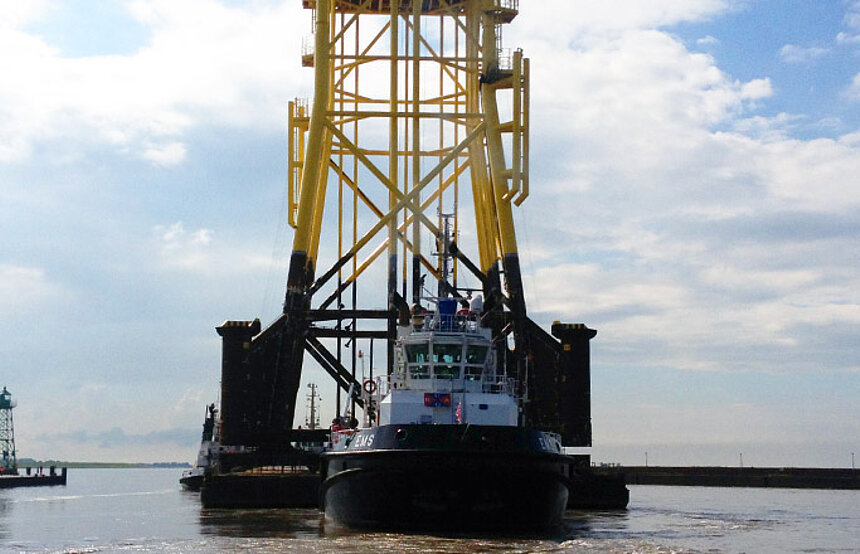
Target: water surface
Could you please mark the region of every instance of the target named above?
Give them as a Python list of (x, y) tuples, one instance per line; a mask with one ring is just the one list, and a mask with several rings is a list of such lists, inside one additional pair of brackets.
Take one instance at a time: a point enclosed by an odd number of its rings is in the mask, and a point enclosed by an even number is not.
[(197, 494), (182, 491), (177, 483), (181, 472), (174, 469), (70, 469), (68, 486), (0, 490), (0, 551), (32, 553), (161, 552), (191, 553), (200, 552), (323, 552), (368, 553), (381, 551), (458, 553), (499, 552), (717, 553), (722, 552), (857, 552), (860, 541), (860, 491), (837, 491), (641, 486), (631, 486), (631, 503), (627, 511), (567, 512), (563, 528), (546, 536), (509, 537), (497, 536), (464, 537), (352, 532), (326, 521), (317, 510), (202, 510)]

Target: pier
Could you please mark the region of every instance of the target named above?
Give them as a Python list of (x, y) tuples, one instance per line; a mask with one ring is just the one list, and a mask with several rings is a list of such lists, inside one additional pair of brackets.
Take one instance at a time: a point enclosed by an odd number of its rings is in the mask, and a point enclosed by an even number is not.
[(610, 475), (623, 474), (628, 485), (640, 485), (701, 486), (708, 487), (747, 487), (860, 490), (860, 470), (843, 468), (766, 468), (744, 467), (679, 467), (618, 466), (614, 467), (594, 467), (596, 474)]
[(0, 475), (0, 489), (7, 488), (41, 486), (65, 486), (67, 483), (67, 468), (63, 467), (58, 469), (54, 467), (47, 468), (47, 473), (41, 468), (33, 468), (27, 467), (24, 475), (16, 474), (17, 475), (6, 474)]

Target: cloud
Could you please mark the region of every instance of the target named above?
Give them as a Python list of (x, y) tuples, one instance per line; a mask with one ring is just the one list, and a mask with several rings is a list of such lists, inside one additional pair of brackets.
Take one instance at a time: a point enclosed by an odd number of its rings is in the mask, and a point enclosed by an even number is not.
[[(132, 54), (67, 58), (47, 40), (21, 30), (23, 25), (38, 19), (45, 9), (11, 7), (13, 3), (3, 3), (9, 17), (0, 29), (0, 122), (0, 164), (27, 160), (36, 145), (53, 145), (65, 152), (89, 146), (111, 145), (117, 152), (142, 158), (162, 167), (181, 164), (187, 152), (187, 133), (203, 124), (269, 128), (282, 125), (283, 121), (271, 114), (284, 112), (290, 93), (302, 79), (298, 66), (300, 38), (307, 15), (298, 4), (269, 5), (262, 3), (246, 8), (225, 6), (213, 0), (178, 2), (154, 0), (129, 3), (129, 13), (150, 31), (149, 41)], [(283, 59), (292, 53), (295, 62), (292, 66)]]
[(212, 241), (213, 233), (210, 229), (200, 229), (190, 232), (186, 230), (182, 222), (176, 222), (167, 226), (161, 225), (156, 226), (153, 231), (160, 245), (160, 256), (163, 267), (187, 270), (205, 270), (211, 268), (212, 260), (212, 255), (209, 247)]
[(51, 302), (58, 301), (65, 293), (61, 286), (51, 281), (43, 268), (22, 266), (6, 264), (0, 264), (0, 316), (11, 319), (20, 312), (38, 310)]
[[(860, 2), (853, 1), (848, 3), (845, 15), (842, 22), (853, 31), (860, 30)], [(845, 45), (860, 44), (860, 34), (844, 31), (839, 33), (836, 38), (836, 43)]]
[(165, 167), (175, 166), (180, 164), (184, 161), (187, 151), (185, 144), (178, 142), (172, 142), (172, 143), (144, 145), (144, 150), (142, 157), (160, 166)]
[(708, 36), (701, 38), (696, 41), (697, 46), (705, 46), (703, 47), (719, 45), (721, 41), (712, 36), (708, 35)]
[(853, 79), (851, 84), (846, 88), (845, 92), (845, 96), (852, 100), (856, 101), (860, 100), (860, 73), (858, 73)]
[(744, 136), (757, 138), (763, 142), (770, 142), (776, 140), (783, 140), (787, 138), (792, 130), (796, 129), (799, 123), (804, 120), (803, 116), (784, 113), (780, 113), (775, 116), (769, 117), (757, 115), (751, 117), (739, 119), (732, 123), (732, 130)]
[(849, 44), (847, 45), (856, 44), (860, 44), (860, 35), (855, 35), (844, 32), (837, 33), (836, 42), (839, 44)]
[(845, 17), (844, 18), (844, 23), (849, 27), (856, 29), (860, 29), (860, 2), (854, 0), (849, 2)]
[(830, 49), (815, 46), (809, 47), (803, 47), (787, 44), (780, 49), (780, 57), (785, 63), (792, 64), (809, 64), (829, 53)]
[(149, 432), (142, 434), (129, 434), (119, 427), (113, 427), (107, 430), (96, 432), (85, 430), (79, 430), (63, 433), (47, 434), (34, 437), (38, 442), (53, 443), (62, 442), (78, 444), (92, 444), (104, 449), (123, 449), (129, 447), (166, 445), (187, 446), (193, 443), (199, 432), (196, 428), (174, 428)]
[[(543, 0), (539, 3), (523, 2), (520, 6), (520, 15), (511, 29), (512, 35), (521, 36), (542, 35), (560, 40), (587, 35), (622, 32), (629, 30), (668, 26), (684, 22), (700, 22), (734, 8), (733, 3), (726, 0), (655, 0), (645, 3), (634, 0), (584, 0), (576, 3), (565, 0)], [(540, 17), (550, 13), (552, 17)]]
[(40, 18), (50, 7), (51, 0), (32, 0), (25, 2), (7, 1), (0, 2), (0, 29), (7, 28), (16, 28), (34, 21)]
[[(803, 340), (810, 324), (821, 330), (860, 324), (855, 289), (857, 255), (845, 254), (859, 249), (860, 190), (853, 175), (860, 174), (860, 143), (852, 133), (832, 139), (797, 140), (792, 133), (807, 118), (802, 114), (760, 115), (756, 110), (774, 94), (767, 76), (740, 82), (722, 71), (710, 55), (692, 52), (670, 34), (652, 30), (629, 29), (623, 32), (594, 32), (560, 48), (553, 37), (532, 38), (525, 51), (534, 59), (554, 59), (550, 66), (533, 65), (532, 152), (542, 152), (543, 164), (533, 166), (532, 182), (542, 184), (525, 209), (532, 214), (528, 240), (519, 250), (532, 259), (534, 278), (525, 277), (531, 315), (546, 323), (556, 319), (588, 322), (601, 330), (601, 360), (608, 365), (709, 370), (803, 372), (826, 366), (833, 371), (854, 371), (850, 355), (835, 361)], [(559, 205), (571, 206), (570, 212), (556, 210)], [(772, 360), (789, 358), (775, 368)]]

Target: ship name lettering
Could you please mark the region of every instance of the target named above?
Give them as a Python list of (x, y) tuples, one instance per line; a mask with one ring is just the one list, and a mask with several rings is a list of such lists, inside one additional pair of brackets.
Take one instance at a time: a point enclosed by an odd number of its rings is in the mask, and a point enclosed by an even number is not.
[(371, 447), (374, 441), (374, 435), (370, 434), (368, 435), (361, 435), (357, 436), (352, 446), (357, 449), (367, 448)]

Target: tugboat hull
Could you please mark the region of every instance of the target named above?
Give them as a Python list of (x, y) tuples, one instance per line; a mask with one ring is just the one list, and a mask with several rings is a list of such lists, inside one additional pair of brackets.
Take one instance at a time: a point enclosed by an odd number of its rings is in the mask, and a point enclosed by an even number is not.
[[(320, 491), (326, 518), (352, 528), (403, 530), (524, 532), (547, 531), (560, 524), (568, 499), (568, 482), (564, 475), (564, 468), (568, 458), (563, 455), (525, 449), (425, 448), (395, 449), (384, 448), (384, 437), (380, 437), (383, 448), (325, 453), (323, 457), (326, 474)], [(511, 427), (511, 432), (524, 436), (523, 430)]]

